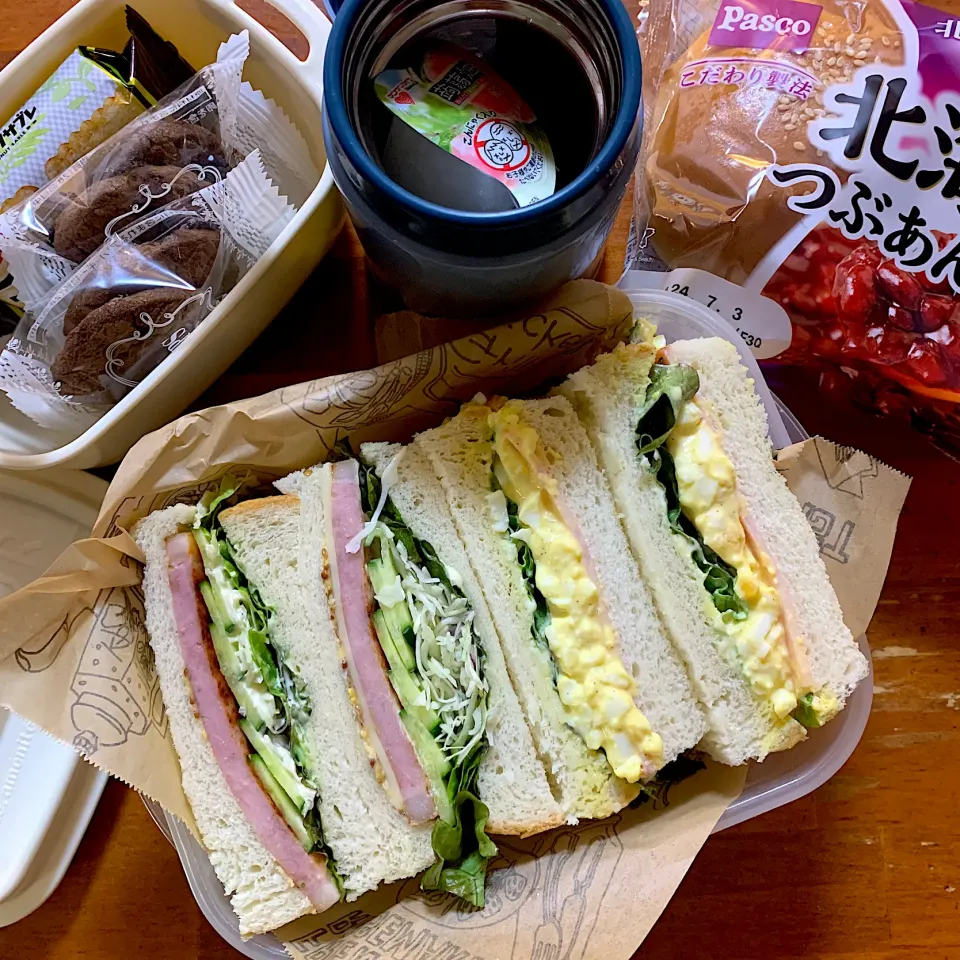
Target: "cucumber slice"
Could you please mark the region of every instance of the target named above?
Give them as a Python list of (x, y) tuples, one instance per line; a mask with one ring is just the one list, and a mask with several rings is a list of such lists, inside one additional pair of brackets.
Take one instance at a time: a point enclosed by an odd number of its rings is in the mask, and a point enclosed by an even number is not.
[(416, 700), (423, 692), (421, 686), (413, 675), (402, 670), (389, 670), (388, 676), (397, 694), (402, 706), (417, 718), (432, 735), (440, 727), (440, 716), (429, 707), (418, 704)]
[(307, 826), (293, 803), (270, 772), (262, 758), (256, 754), (250, 754), (247, 759), (255, 773), (260, 780), (264, 788), (276, 805), (284, 819), (291, 828), (306, 852), (312, 852), (319, 844), (319, 838)]
[(233, 683), (242, 679), (245, 671), (240, 661), (236, 646), (230, 636), (218, 609), (219, 594), (211, 586), (208, 581), (204, 581), (200, 586), (201, 592), (211, 617), (210, 631), (221, 672), (232, 687)]
[(266, 734), (262, 733), (248, 720), (244, 719), (238, 724), (256, 752), (261, 758), (276, 781), (296, 807), (303, 817), (313, 808), (316, 800), (316, 792), (301, 782), (300, 778), (285, 765), (281, 750)]
[(451, 771), (451, 765), (436, 742), (433, 736), (426, 728), (410, 711), (402, 710), (399, 715), (413, 744), (422, 768), (428, 780), (437, 809), (439, 817), (450, 824), (454, 822), (453, 805), (447, 791), (446, 780)]
[[(371, 560), (367, 563), (367, 571), (376, 594), (395, 583), (398, 572), (389, 553), (385, 548), (380, 558)], [(391, 626), (397, 637), (403, 637), (408, 631), (411, 637), (413, 633), (413, 623), (405, 602), (386, 607), (381, 607), (392, 619)]]
[(414, 649), (415, 637), (411, 620), (409, 627), (403, 625), (404, 616), (409, 622), (409, 612), (405, 602), (389, 608), (381, 608), (386, 626), (392, 636), (394, 645), (405, 669), (415, 674), (417, 667)]
[[(253, 723), (255, 729), (262, 730), (273, 724), (277, 716), (277, 705), (274, 696), (261, 688), (259, 689), (245, 680), (243, 673), (233, 675), (229, 671), (229, 666), (225, 667), (225, 662), (237, 657), (232, 638), (226, 635), (219, 624), (212, 622), (209, 627), (221, 670), (245, 718)], [(237, 670), (243, 670), (237, 659)], [(221, 657), (221, 649), (225, 653)]]
[(396, 634), (390, 629), (387, 612), (381, 608), (374, 612), (372, 620), (389, 667), (394, 670), (403, 671), (411, 673), (416, 669), (416, 661), (412, 651), (402, 640), (398, 644)]

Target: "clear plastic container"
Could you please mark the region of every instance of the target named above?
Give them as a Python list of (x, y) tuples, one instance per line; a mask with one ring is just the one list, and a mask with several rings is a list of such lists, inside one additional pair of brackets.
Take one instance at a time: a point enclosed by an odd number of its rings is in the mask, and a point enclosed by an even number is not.
[[(872, 663), (868, 677), (860, 684), (837, 719), (820, 730), (814, 731), (802, 745), (768, 758), (762, 763), (752, 763), (742, 795), (729, 806), (714, 828), (714, 833), (784, 805), (815, 790), (833, 776), (851, 755), (863, 733), (871, 707), (873, 691)], [(666, 291), (630, 289), (629, 278), (623, 286), (633, 302), (636, 315), (652, 319), (669, 341), (693, 337), (720, 336), (736, 344), (753, 377), (767, 411), (772, 443), (779, 448), (808, 437), (795, 417), (770, 393), (756, 360), (728, 322), (695, 301)], [(192, 891), (204, 915), (221, 936), (244, 955), (261, 960), (283, 960), (288, 956), (278, 940), (270, 934), (243, 941), (239, 937), (237, 920), (205, 853), (183, 824), (151, 802), (145, 801), (154, 820), (175, 847)], [(869, 662), (870, 656), (865, 636), (860, 638), (860, 645)]]

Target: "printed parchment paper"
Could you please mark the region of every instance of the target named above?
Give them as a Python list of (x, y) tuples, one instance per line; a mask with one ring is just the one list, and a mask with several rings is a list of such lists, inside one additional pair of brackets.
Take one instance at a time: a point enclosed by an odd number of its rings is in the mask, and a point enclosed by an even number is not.
[[(368, 371), (340, 375), (275, 391), (263, 396), (187, 415), (142, 439), (124, 459), (108, 491), (91, 539), (76, 543), (37, 581), (0, 601), (0, 702), (77, 748), (94, 763), (148, 795), (195, 830), (185, 798), (145, 631), (138, 548), (126, 531), (140, 517), (177, 501), (193, 502), (228, 472), (248, 471), (264, 483), (326, 458), (338, 440), (407, 440), (416, 431), (436, 424), (476, 393), (529, 394), (561, 378), (628, 336), (633, 321), (630, 300), (619, 291), (590, 281), (576, 281), (532, 317), (419, 352)], [(521, 841), (497, 838), (501, 854), (489, 879), (488, 903), (482, 912), (464, 908), (447, 895), (421, 895), (415, 877), (279, 931), (291, 955), (316, 960), (379, 958), (457, 960), (500, 957), (515, 960), (621, 960), (631, 955), (650, 929), (724, 810), (741, 793), (747, 769), (714, 765), (642, 806), (601, 822), (587, 822)], [(863, 499), (859, 514), (845, 517), (859, 523), (858, 578), (836, 583), (845, 611), (852, 595), (868, 598), (871, 611), (885, 574), (889, 542), (870, 553), (872, 530), (891, 541), (900, 504), (896, 496), (881, 504)], [(818, 488), (815, 472), (786, 470), (806, 478), (801, 500), (820, 505), (819, 492), (833, 474), (823, 474)]]

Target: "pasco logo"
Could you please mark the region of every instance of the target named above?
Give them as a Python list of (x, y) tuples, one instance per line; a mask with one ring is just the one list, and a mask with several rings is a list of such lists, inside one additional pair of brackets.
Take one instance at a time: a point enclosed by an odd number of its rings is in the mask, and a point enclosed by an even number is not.
[(818, 4), (789, 0), (728, 0), (719, 7), (708, 42), (716, 46), (767, 49), (773, 48), (798, 53), (806, 51), (810, 45), (810, 39), (817, 26), (822, 10)]

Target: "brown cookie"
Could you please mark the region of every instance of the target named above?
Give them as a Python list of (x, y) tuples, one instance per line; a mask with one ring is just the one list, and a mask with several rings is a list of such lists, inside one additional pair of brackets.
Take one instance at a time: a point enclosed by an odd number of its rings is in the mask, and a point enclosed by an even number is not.
[[(111, 300), (90, 312), (71, 330), (59, 354), (51, 366), (51, 372), (59, 384), (59, 392), (65, 396), (83, 397), (102, 393), (111, 382), (106, 373), (107, 351), (110, 346), (133, 336), (136, 331), (144, 335), (148, 329), (140, 317), (145, 314), (156, 323), (161, 322), (164, 314), (173, 313), (194, 291), (165, 288), (153, 288), (121, 298)], [(126, 377), (147, 349), (155, 349), (166, 333), (158, 331), (154, 335), (143, 340), (123, 344), (114, 354), (119, 375)]]
[(67, 336), (89, 312), (118, 297), (128, 296), (140, 287), (151, 288), (157, 285), (156, 276), (144, 276), (142, 285), (137, 283), (136, 268), (144, 266), (141, 257), (153, 264), (175, 274), (194, 288), (199, 288), (211, 273), (219, 247), (220, 233), (214, 228), (194, 225), (179, 228), (159, 240), (141, 244), (136, 248), (137, 257), (129, 256), (131, 276), (122, 283), (117, 283), (104, 287), (91, 287), (80, 290), (72, 299), (64, 316), (63, 331)]
[(220, 243), (220, 230), (208, 227), (180, 227), (161, 239), (141, 244), (139, 250), (145, 258), (174, 273), (195, 288), (199, 288), (208, 278), (213, 267)]
[(167, 119), (141, 125), (128, 133), (103, 161), (98, 172), (99, 177), (115, 176), (136, 167), (149, 165), (160, 166), (170, 165), (183, 166), (190, 164), (213, 165), (225, 172), (228, 166), (222, 142), (217, 134), (202, 126), (184, 121)]
[(104, 288), (93, 287), (81, 290), (73, 297), (64, 316), (63, 329), (64, 335), (68, 335), (82, 320), (89, 313), (113, 299), (124, 296), (127, 292), (124, 288), (115, 286)]
[[(104, 242), (106, 226), (115, 218), (131, 211), (136, 204), (145, 213), (195, 192), (214, 181), (201, 179), (194, 171), (175, 166), (145, 166), (135, 168), (122, 175), (99, 181), (70, 202), (58, 215), (53, 226), (53, 247), (59, 255), (74, 262), (81, 262)], [(148, 190), (155, 199), (148, 202), (142, 190)], [(131, 216), (123, 225), (133, 221)]]

